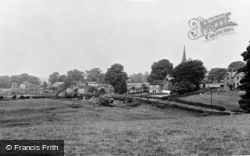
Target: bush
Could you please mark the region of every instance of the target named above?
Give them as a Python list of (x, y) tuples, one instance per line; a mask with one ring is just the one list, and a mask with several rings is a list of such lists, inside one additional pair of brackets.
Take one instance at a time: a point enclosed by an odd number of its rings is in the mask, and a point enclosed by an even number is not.
[(98, 89), (96, 87), (92, 86), (91, 85), (88, 89), (88, 92), (93, 93), (98, 93)]
[(112, 106), (111, 103), (112, 100), (108, 98), (100, 98), (98, 104), (99, 102), (99, 106)]
[(99, 93), (100, 94), (105, 94), (106, 92), (104, 88), (100, 88)]
[(77, 98), (78, 96), (77, 92), (76, 94), (75, 92), (73, 95), (74, 98)]
[(126, 98), (127, 102), (128, 103), (132, 103), (133, 99), (134, 98), (128, 97)]
[(65, 94), (65, 98), (71, 98), (73, 97), (69, 94)]
[(190, 92), (195, 91), (196, 88), (195, 87), (193, 84), (187, 81), (183, 81), (181, 82), (180, 82), (174, 85), (172, 89), (172, 92), (175, 93), (182, 94)]
[(16, 99), (18, 97), (15, 95), (13, 95), (12, 99)]
[(20, 99), (24, 99), (26, 98), (22, 95), (18, 98)]
[(250, 113), (250, 99), (243, 99), (239, 100), (240, 109), (241, 108), (246, 111)]
[(0, 96), (0, 100), (3, 100), (5, 98), (2, 96)]

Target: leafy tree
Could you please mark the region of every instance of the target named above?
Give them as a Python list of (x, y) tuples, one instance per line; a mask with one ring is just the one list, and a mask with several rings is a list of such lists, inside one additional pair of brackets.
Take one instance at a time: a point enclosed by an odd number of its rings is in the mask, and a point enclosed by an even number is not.
[(34, 76), (29, 76), (28, 80), (27, 81), (32, 84), (36, 85), (40, 85), (41, 81), (40, 79)]
[(27, 82), (28, 82), (34, 85), (40, 85), (40, 81), (41, 82), (39, 78), (31, 75), (29, 75), (25, 73), (24, 73), (20, 75), (12, 75), (10, 78), (9, 83), (11, 86), (11, 83), (16, 83), (20, 84), (26, 81)]
[(103, 73), (102, 72), (99, 68), (94, 68), (90, 70), (86, 70), (87, 77), (87, 81), (94, 81), (100, 83), (104, 83), (105, 81), (104, 82), (105, 74)]
[(182, 94), (196, 90), (195, 89), (195, 85), (188, 81), (182, 81), (178, 83), (177, 83), (171, 88), (172, 92), (176, 92), (177, 93)]
[(200, 88), (200, 85), (205, 76), (206, 72), (207, 72), (205, 67), (204, 67), (202, 62), (199, 60), (189, 60), (189, 61), (182, 63), (175, 67), (172, 73), (173, 80), (172, 81), (173, 85), (174, 85), (173, 90), (177, 90), (182, 93), (197, 90)]
[(119, 73), (121, 74), (117, 74), (114, 79), (115, 86), (114, 87), (115, 93), (122, 94), (127, 92), (127, 85), (126, 80), (123, 75), (124, 74)]
[(99, 91), (100, 94), (105, 94), (106, 92), (104, 88), (100, 88)]
[(67, 72), (67, 80), (73, 82), (74, 81), (75, 82), (79, 81), (84, 82), (84, 78), (85, 76), (84, 72), (80, 71), (76, 69), (72, 70)]
[(11, 76), (10, 77), (10, 82), (13, 83), (20, 83), (18, 79), (18, 75), (13, 75)]
[(58, 82), (59, 78), (59, 73), (57, 72), (52, 73), (49, 77), (49, 80), (48, 80), (51, 84), (52, 85), (56, 82)]
[(135, 74), (135, 73), (131, 75), (130, 74), (128, 81), (128, 82), (133, 83), (141, 83), (142, 82), (143, 74), (141, 73)]
[(233, 71), (237, 71), (241, 68), (245, 66), (245, 63), (241, 61), (234, 61), (236, 62), (232, 62), (228, 67), (228, 71), (232, 71), (233, 69)]
[(115, 64), (110, 67), (112, 68), (109, 68), (105, 76), (105, 81), (114, 87), (115, 93), (122, 94), (127, 92), (127, 86), (126, 81), (128, 78), (127, 73), (124, 72), (124, 69), (122, 65), (118, 64)]
[(67, 76), (65, 75), (59, 75), (58, 78), (59, 83), (60, 82), (64, 82), (66, 80)]
[(173, 64), (168, 61), (170, 60), (164, 59), (161, 60), (157, 62), (154, 62), (152, 66), (151, 67), (152, 70), (147, 80), (151, 83), (156, 80), (164, 80), (166, 76), (172, 72), (173, 68)]
[(0, 79), (0, 88), (6, 88), (10, 87), (10, 77), (8, 76), (1, 76)]
[(227, 69), (225, 68), (214, 68), (209, 71), (208, 79), (212, 81), (215, 80), (217, 80), (219, 83), (223, 78), (223, 77), (227, 71)]
[(137, 83), (146, 82), (147, 81), (147, 77), (149, 76), (148, 72), (143, 73), (145, 74), (139, 73), (135, 74), (137, 73), (135, 73), (129, 76), (128, 82), (133, 83)]
[(240, 55), (242, 56), (244, 61), (246, 62), (246, 66), (241, 69), (240, 71), (245, 73), (243, 74), (245, 74), (243, 78), (240, 82), (241, 83), (240, 88), (241, 89), (246, 91), (244, 95), (241, 96), (241, 98), (243, 99), (239, 100), (239, 104), (242, 109), (247, 111), (250, 112), (250, 45), (247, 45), (249, 46), (245, 49), (247, 50)]
[(45, 80), (42, 85), (44, 87), (42, 88), (47, 88), (48, 86), (48, 84)]

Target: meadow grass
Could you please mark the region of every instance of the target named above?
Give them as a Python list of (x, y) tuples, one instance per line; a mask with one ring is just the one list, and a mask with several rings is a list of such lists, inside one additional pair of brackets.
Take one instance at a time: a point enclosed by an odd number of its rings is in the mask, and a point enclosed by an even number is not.
[[(213, 105), (217, 105), (222, 106), (229, 110), (242, 110), (239, 106), (238, 102), (241, 98), (239, 93), (235, 92), (226, 91), (218, 90), (219, 91), (215, 90), (212, 93), (212, 103)], [(205, 104), (211, 104), (211, 92), (205, 92), (204, 94), (198, 95), (193, 95), (185, 97), (180, 98), (180, 99), (188, 101), (204, 103)]]
[[(250, 115), (213, 116), (201, 117), (197, 117), (194, 113), (182, 110), (169, 108), (164, 109), (157, 108), (143, 103), (139, 106), (135, 107), (96, 107), (86, 104), (63, 100), (38, 99), (36, 100), (19, 100), (8, 102), (0, 102), (1, 115), (0, 122), (0, 138), (10, 140), (15, 139), (19, 140), (24, 139), (44, 140), (48, 139), (65, 140), (65, 155), (161, 155), (239, 155), (250, 154)], [(75, 107), (76, 103), (79, 106)]]

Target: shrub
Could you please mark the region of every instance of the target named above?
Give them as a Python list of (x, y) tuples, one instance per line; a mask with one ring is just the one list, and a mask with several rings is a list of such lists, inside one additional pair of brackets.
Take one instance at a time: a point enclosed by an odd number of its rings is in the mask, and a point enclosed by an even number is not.
[(93, 93), (98, 93), (98, 89), (96, 87), (92, 86), (91, 85), (88, 89), (88, 92)]
[(22, 95), (18, 98), (20, 99), (24, 99), (26, 98)]
[(77, 98), (78, 96), (77, 92), (76, 94), (75, 92), (73, 95), (74, 98)]
[(104, 88), (100, 88), (99, 93), (101, 94), (105, 94), (106, 92)]
[(240, 101), (239, 99), (239, 104), (242, 109), (250, 113), (250, 99), (241, 99)]
[(73, 97), (69, 94), (65, 94), (65, 98), (71, 98)]
[(190, 92), (195, 91), (196, 88), (195, 87), (193, 84), (187, 81), (182, 81), (180, 82), (175, 84), (172, 89), (173, 93), (183, 94), (186, 93)]
[(16, 99), (18, 97), (15, 95), (13, 95), (12, 99)]
[(99, 106), (113, 106), (111, 104), (111, 100), (108, 98), (100, 98), (98, 104), (99, 102)]

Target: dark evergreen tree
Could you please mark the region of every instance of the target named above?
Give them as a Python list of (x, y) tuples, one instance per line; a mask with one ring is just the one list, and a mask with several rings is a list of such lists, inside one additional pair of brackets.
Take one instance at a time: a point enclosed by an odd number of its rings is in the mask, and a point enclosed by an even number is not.
[(247, 45), (249, 46), (245, 49), (247, 50), (240, 55), (242, 56), (244, 61), (246, 62), (246, 66), (242, 68), (238, 71), (243, 72), (244, 72), (244, 76), (242, 80), (240, 82), (241, 84), (240, 89), (245, 90), (245, 94), (240, 97), (243, 99), (239, 100), (239, 104), (242, 109), (247, 111), (250, 112), (250, 45)]

